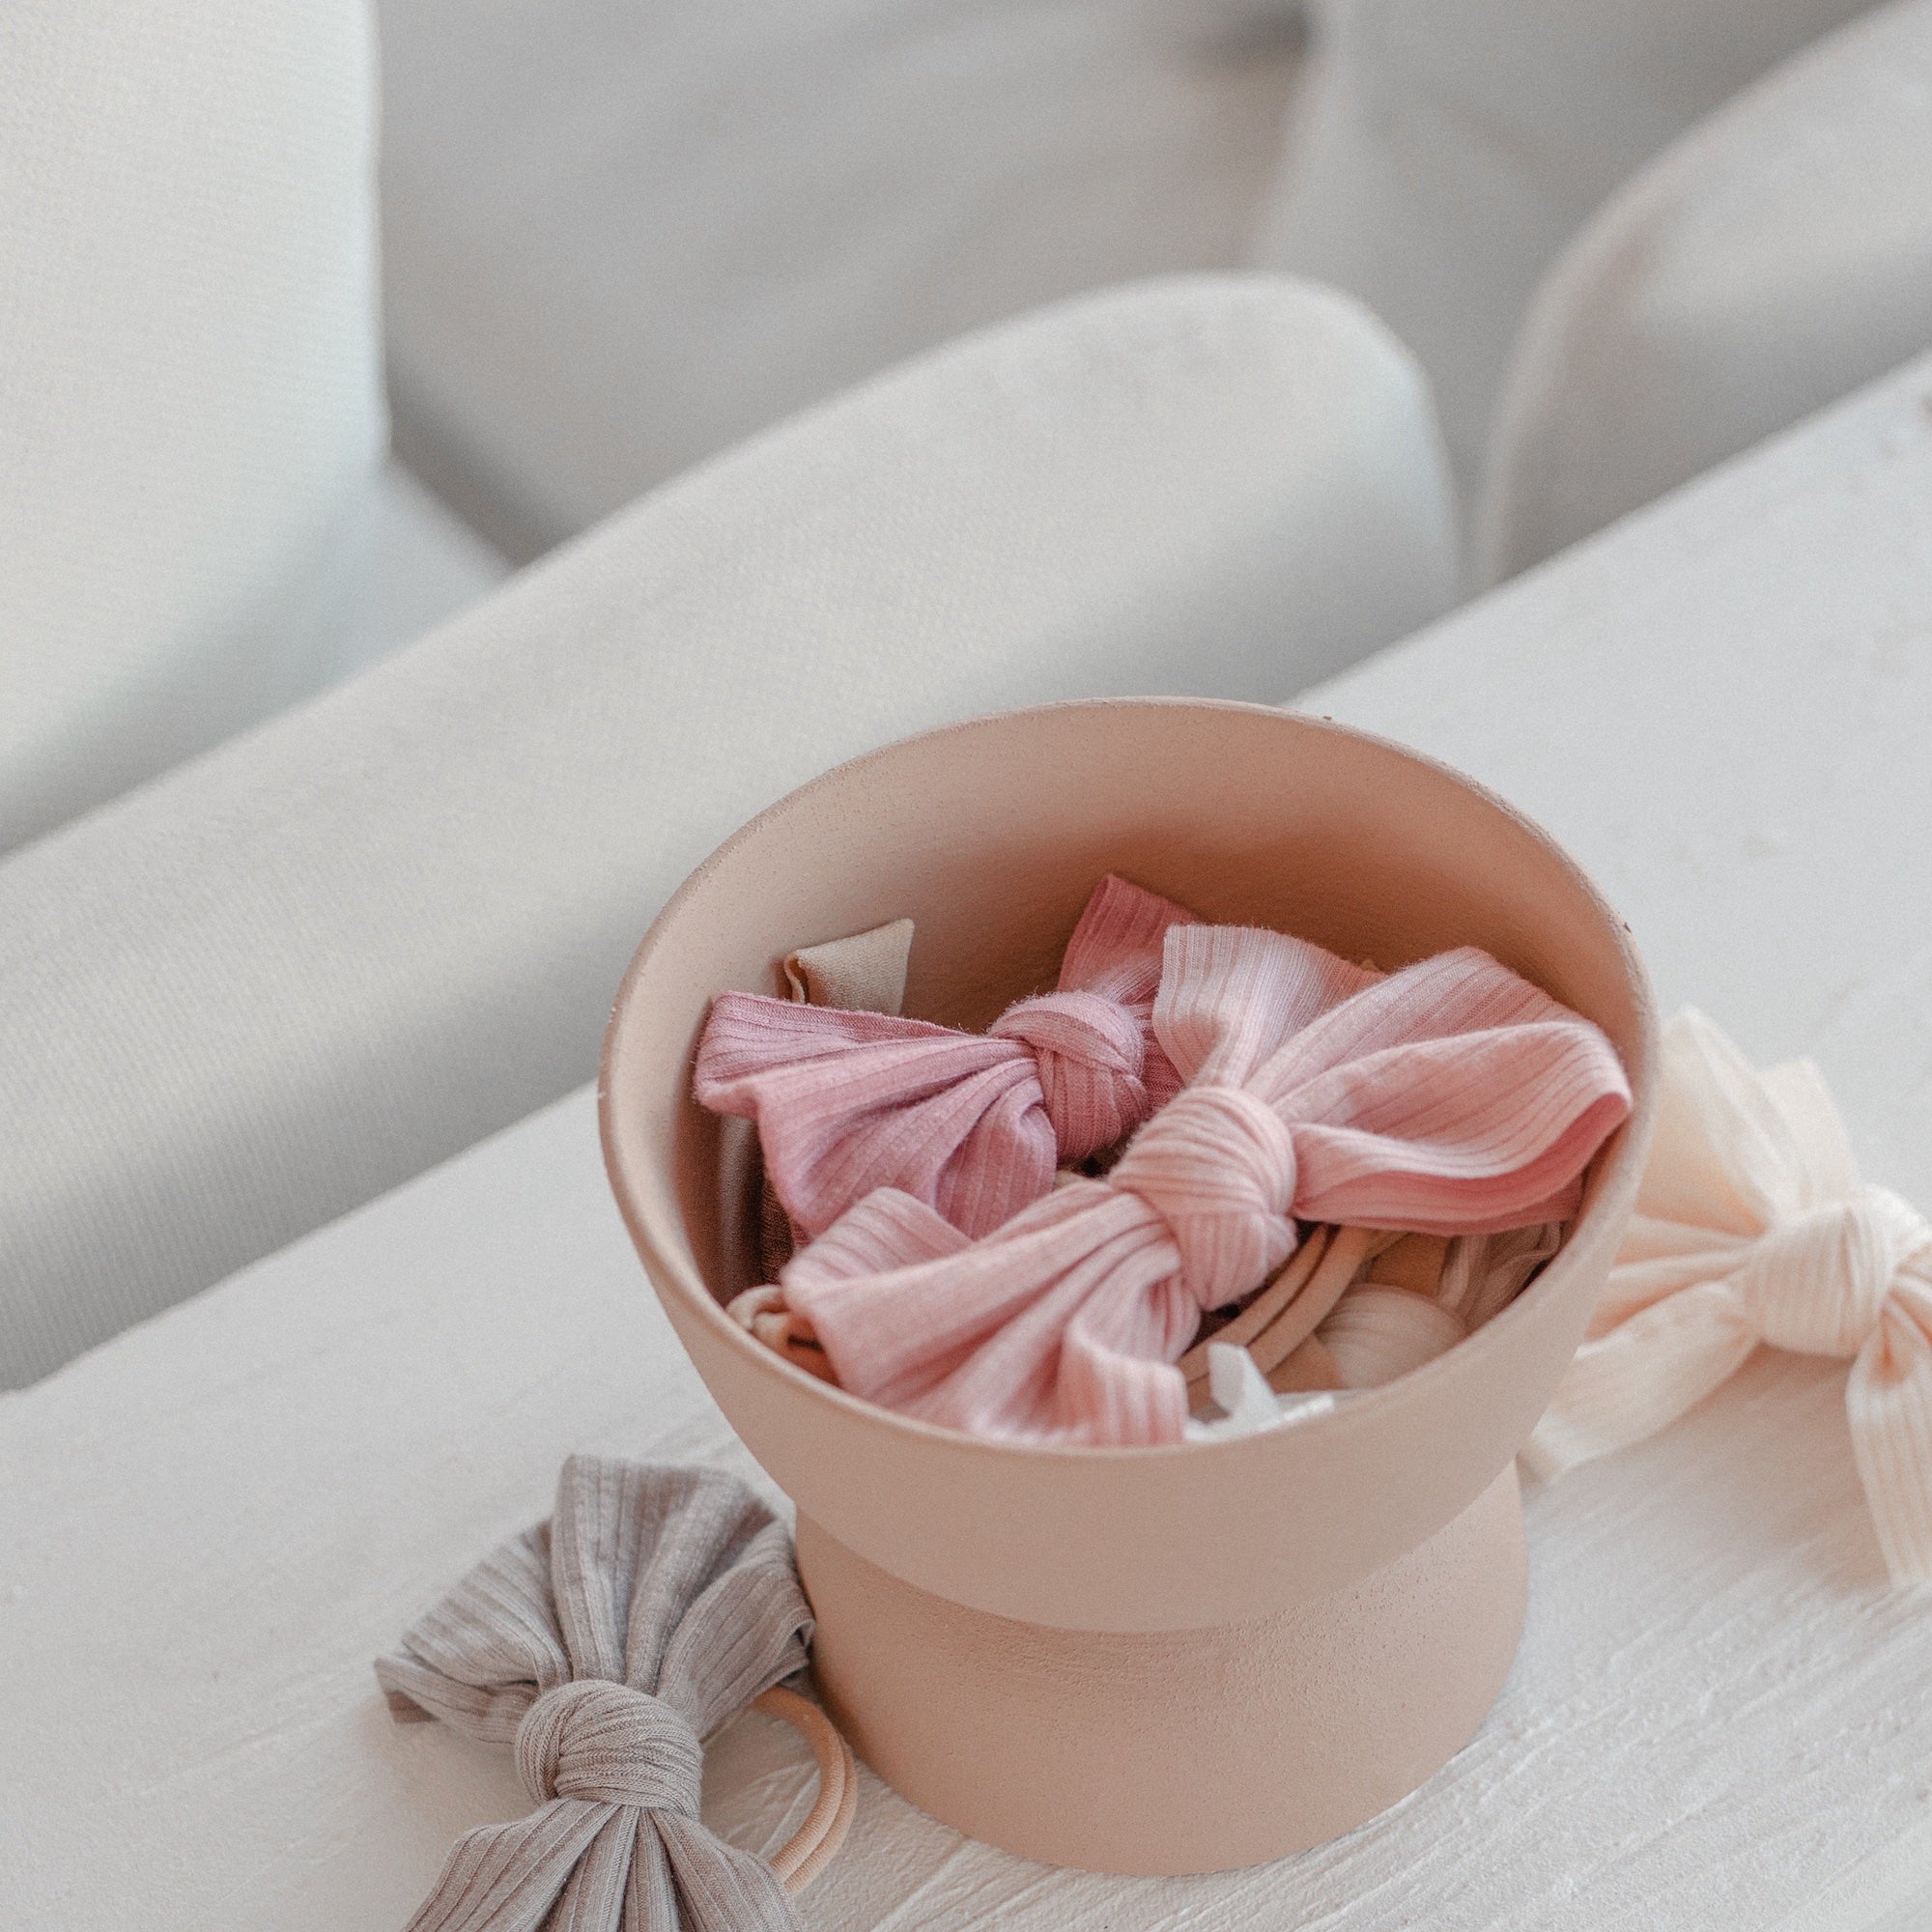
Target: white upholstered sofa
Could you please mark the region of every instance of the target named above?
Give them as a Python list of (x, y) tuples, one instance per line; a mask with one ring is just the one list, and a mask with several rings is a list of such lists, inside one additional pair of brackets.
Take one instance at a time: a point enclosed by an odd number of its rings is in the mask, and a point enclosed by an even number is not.
[[(923, 723), (1039, 697), (1147, 689), (1282, 698), (1406, 634), (1460, 595), (1458, 499), (1481, 502), (1489, 567), (1525, 564), (1928, 342), (1925, 1), (1713, 0), (1692, 10), (1511, 0), (1326, 0), (1306, 51), (1285, 4), (749, 5), (644, 14), (386, 0), (384, 161), (377, 166), (374, 51), (360, 0), (208, 0), (166, 28), (133, 0), (34, 1), (0, 24), (15, 114), (0, 122), (0, 201), (16, 246), (0, 353), (0, 1382), (21, 1382), (477, 1139), (583, 1078), (625, 951), (687, 866), (755, 807), (832, 759)], [(381, 173), (393, 412), (413, 474), (384, 463), (374, 211)], [(488, 597), (510, 561), (575, 539)], [(1080, 289), (1193, 270), (1063, 303)]]
[(830, 762), (914, 728), (1026, 700), (1151, 690), (1269, 698), (1344, 667), (1447, 608), (1456, 579), (1446, 482), (1420, 378), (1393, 339), (1346, 298), (1292, 282), (1236, 278), (1160, 284), (1074, 303), (975, 337), (772, 431), (623, 511), (406, 651), (14, 855), (0, 869), (0, 1061), (10, 1079), (8, 1182), (0, 1203), (1, 1356), (13, 1380), (29, 1378), (514, 1120), (586, 1077), (624, 959), (668, 891), (737, 822)]

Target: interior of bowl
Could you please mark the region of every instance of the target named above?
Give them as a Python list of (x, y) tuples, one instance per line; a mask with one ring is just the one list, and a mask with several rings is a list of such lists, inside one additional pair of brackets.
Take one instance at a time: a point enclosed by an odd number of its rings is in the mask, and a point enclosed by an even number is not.
[(912, 739), (826, 775), (753, 821), (689, 881), (655, 927), (618, 1017), (649, 1034), (647, 1052), (629, 1056), (621, 1106), (650, 1121), (661, 1162), (629, 1179), (648, 1207), (655, 1238), (678, 1252), (716, 1303), (747, 1287), (743, 1242), (722, 1236), (721, 1122), (691, 1099), (689, 1066), (711, 995), (728, 988), (781, 994), (781, 958), (794, 949), (908, 916), (915, 922), (905, 1012), (979, 1030), (1015, 999), (1051, 985), (1065, 942), (1097, 880), (1110, 869), (1177, 900), (1207, 921), (1273, 926), (1389, 970), (1453, 945), (1477, 944), (1605, 1029), (1633, 1068), (1645, 1056), (1644, 1021), (1627, 945), (1588, 883), (1541, 833), (1452, 773), (1361, 735), (1263, 707), (1140, 700), (1046, 707)]

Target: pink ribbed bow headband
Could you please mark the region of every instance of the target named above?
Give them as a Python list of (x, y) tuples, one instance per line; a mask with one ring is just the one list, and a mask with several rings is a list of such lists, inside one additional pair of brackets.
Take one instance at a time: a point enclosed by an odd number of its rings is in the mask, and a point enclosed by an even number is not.
[(1561, 1220), (1576, 1212), (1581, 1169), (1630, 1108), (1629, 1089), (1615, 1053), (1601, 1032), (1478, 951), (1463, 948), (1384, 977), (1302, 941), (1257, 929), (1170, 924), (1150, 1032), (1185, 1085), (1134, 1137), (1104, 1179), (1071, 1179), (978, 1240), (906, 1189), (881, 1186), (857, 1201), (781, 1272), (784, 1301), (815, 1333), (842, 1387), (890, 1407), (980, 1435), (1118, 1444), (1178, 1442), (1188, 1417), (1185, 1380), (1175, 1365), (1208, 1311), (1248, 1295), (1296, 1249), (1301, 1220), (1460, 1236)]
[(1017, 1002), (983, 1036), (880, 1012), (840, 1010), (734, 991), (717, 996), (699, 1048), (694, 1083), (697, 1100), (713, 1111), (755, 1120), (768, 1179), (800, 1235), (815, 1236), (869, 1192), (888, 1186), (914, 1196), (969, 1235), (987, 1234), (1049, 1190), (1057, 1168), (1112, 1148), (1174, 1094), (1180, 1079), (1150, 1027), (1166, 931), (1193, 916), (1158, 895), (1109, 874), (1094, 892), (1065, 950), (1056, 991)]

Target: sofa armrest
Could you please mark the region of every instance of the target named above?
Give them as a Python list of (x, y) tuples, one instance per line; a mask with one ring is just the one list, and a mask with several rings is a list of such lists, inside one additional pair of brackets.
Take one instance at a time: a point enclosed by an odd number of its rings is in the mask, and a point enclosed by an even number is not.
[(634, 506), (401, 655), (0, 865), (0, 1051), (11, 1169), (0, 1208), (0, 1381), (19, 1382), (416, 1173), (586, 1078), (624, 961), (664, 897), (736, 823), (826, 765), (910, 730), (1025, 701), (1144, 691), (1278, 698), (1401, 635), (1446, 605), (1455, 577), (1450, 514), (1425, 388), (1393, 339), (1345, 299), (1291, 281), (1237, 277), (1160, 283), (1076, 302), (969, 339), (779, 428)]
[(1877, 8), (1788, 60), (1656, 156), (1588, 222), (1543, 279), (1515, 350), (1492, 438), (1479, 526), (1485, 574), (1498, 579), (1527, 567), (1902, 363), (1925, 347), (1932, 311), (1932, 0)]

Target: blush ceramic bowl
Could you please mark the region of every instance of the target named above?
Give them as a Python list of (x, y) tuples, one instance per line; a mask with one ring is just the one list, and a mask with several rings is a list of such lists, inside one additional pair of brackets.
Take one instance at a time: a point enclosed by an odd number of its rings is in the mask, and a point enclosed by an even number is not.
[[(916, 1804), (973, 1835), (1045, 1861), (1122, 1872), (1195, 1872), (1274, 1859), (1350, 1830), (1412, 1790), (1468, 1740), (1503, 1685), (1520, 1632), (1526, 1573), (1514, 1461), (1577, 1343), (1630, 1215), (1654, 1110), (1655, 1012), (1626, 929), (1576, 865), (1536, 826), (1448, 768), (1328, 722), (1259, 706), (1150, 699), (1064, 704), (986, 719), (898, 743), (836, 769), (777, 804), (722, 845), (667, 904), (629, 967), (608, 1034), (600, 1094), (606, 1160), (620, 1208), (673, 1325), (733, 1428), (797, 1505), (800, 1567), (818, 1620), (814, 1663), (823, 1694), (861, 1755)], [(985, 1441), (875, 1408), (787, 1364), (729, 1321), (722, 1303), (744, 1286), (721, 1224), (721, 1123), (690, 1098), (692, 1057), (711, 995), (727, 988), (778, 992), (777, 961), (790, 950), (909, 916), (917, 923), (905, 1011), (976, 1030), (1044, 983), (1094, 883), (1109, 869), (1176, 899), (1206, 920), (1275, 926), (1389, 969), (1457, 944), (1475, 943), (1601, 1026), (1624, 1057), (1635, 1110), (1591, 1167), (1583, 1209), (1561, 1252), (1512, 1306), (1445, 1355), (1321, 1418), (1239, 1439), (1148, 1449), (1088, 1449)]]

